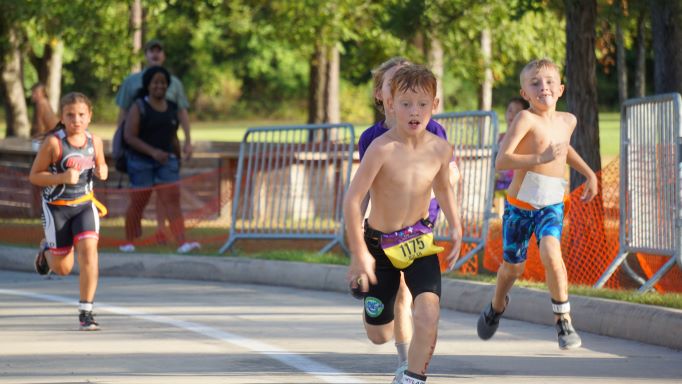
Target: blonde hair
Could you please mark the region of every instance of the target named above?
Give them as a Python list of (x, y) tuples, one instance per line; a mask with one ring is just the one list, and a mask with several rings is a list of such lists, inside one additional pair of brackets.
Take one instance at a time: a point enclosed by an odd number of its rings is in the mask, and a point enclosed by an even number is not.
[(559, 78), (561, 78), (561, 70), (560, 66), (548, 58), (543, 58), (541, 59), (536, 59), (531, 61), (525, 65), (521, 72), (519, 77), (520, 85), (523, 86), (523, 81), (524, 77), (528, 72), (533, 71), (537, 71), (543, 68), (553, 69), (559, 74)]
[(391, 80), (391, 95), (395, 95), (397, 91), (405, 92), (411, 90), (411, 91), (422, 90), (426, 92), (435, 99), (437, 90), (437, 79), (431, 70), (424, 66), (415, 64), (403, 67), (397, 70)]
[(376, 94), (381, 92), (384, 82), (384, 75), (391, 69), (397, 66), (401, 66), (413, 64), (409, 60), (405, 58), (400, 56), (396, 56), (389, 59), (381, 64), (377, 67), (371, 71), (373, 79), (374, 87), (373, 91), (374, 105), (381, 113), (385, 113), (384, 108), (383, 101), (377, 98)]

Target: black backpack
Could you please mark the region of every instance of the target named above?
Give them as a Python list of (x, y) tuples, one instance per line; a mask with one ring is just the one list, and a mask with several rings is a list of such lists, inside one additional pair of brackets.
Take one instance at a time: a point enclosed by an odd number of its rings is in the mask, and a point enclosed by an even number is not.
[[(124, 136), (125, 119), (123, 119), (115, 131), (112, 141), (112, 155), (116, 171), (123, 173), (127, 173), (127, 164), (126, 153), (128, 149), (128, 146), (125, 141)], [(139, 98), (134, 101), (138, 106), (140, 113), (140, 121), (145, 114), (145, 102)]]

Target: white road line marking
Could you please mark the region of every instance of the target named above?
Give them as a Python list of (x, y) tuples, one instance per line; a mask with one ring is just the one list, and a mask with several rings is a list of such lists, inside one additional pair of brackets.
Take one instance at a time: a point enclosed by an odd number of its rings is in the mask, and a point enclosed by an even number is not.
[[(116, 306), (108, 305), (98, 302), (96, 309), (153, 322), (170, 325), (179, 328), (265, 355), (297, 370), (320, 379), (327, 383), (350, 384), (360, 384), (365, 383), (352, 377), (344, 376), (344, 373), (326, 365), (305, 357), (298, 355), (275, 346), (197, 323), (175, 319), (165, 316), (150, 314)], [(67, 304), (75, 304), (77, 299), (58, 296), (7, 289), (0, 289), (0, 294), (28, 297), (42, 300)]]

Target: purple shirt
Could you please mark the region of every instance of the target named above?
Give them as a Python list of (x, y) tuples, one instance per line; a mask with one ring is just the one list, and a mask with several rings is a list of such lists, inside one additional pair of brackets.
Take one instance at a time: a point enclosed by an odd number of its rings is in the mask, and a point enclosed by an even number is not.
[[(390, 130), (385, 127), (385, 120), (382, 120), (367, 129), (361, 134), (358, 145), (360, 160), (362, 160), (367, 149), (373, 140)], [(445, 130), (439, 123), (432, 119), (431, 118), (427, 124), (426, 130), (446, 140), (447, 140), (447, 136)], [(429, 220), (435, 224), (440, 208), (437, 201), (434, 197), (429, 204)]]

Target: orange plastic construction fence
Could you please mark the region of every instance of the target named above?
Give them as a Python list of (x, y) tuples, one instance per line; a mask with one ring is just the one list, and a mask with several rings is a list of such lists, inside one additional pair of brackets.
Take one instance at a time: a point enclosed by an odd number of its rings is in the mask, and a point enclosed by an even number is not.
[[(561, 242), (562, 253), (570, 284), (594, 285), (619, 252), (619, 160), (616, 159), (597, 174), (601, 182), (599, 195), (587, 204), (580, 201), (584, 186), (579, 187), (570, 194)], [(501, 220), (493, 220), (489, 228), (488, 241), (486, 245), (483, 266), (490, 271), (496, 271), (502, 261), (502, 235)], [(670, 258), (664, 256), (635, 254), (628, 257), (629, 265), (644, 278), (648, 279)], [(523, 278), (536, 281), (545, 281), (545, 273), (534, 235), (528, 251), (528, 258)], [(682, 270), (674, 266), (654, 287), (660, 292), (682, 292)], [(611, 277), (605, 286), (618, 289), (638, 288), (637, 284), (619, 268), (618, 272)]]

